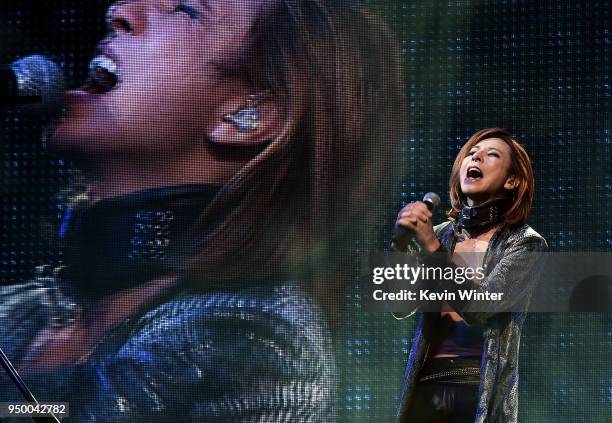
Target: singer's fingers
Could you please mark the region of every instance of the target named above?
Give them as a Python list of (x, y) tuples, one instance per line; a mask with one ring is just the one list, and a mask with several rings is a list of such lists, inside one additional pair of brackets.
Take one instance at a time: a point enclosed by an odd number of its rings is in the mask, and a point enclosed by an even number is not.
[(421, 223), (425, 224), (429, 221), (426, 217), (422, 216), (418, 216), (410, 215), (397, 220), (397, 223), (400, 224), (407, 222), (409, 222), (413, 224), (414, 225), (418, 225), (416, 224)]
[(419, 201), (410, 203), (401, 209), (399, 213), (398, 212), (398, 217), (406, 213), (415, 212), (421, 212), (431, 218), (432, 217), (432, 213), (431, 212), (425, 203)]
[(405, 218), (403, 219), (398, 219), (396, 223), (397, 226), (401, 226), (409, 230), (410, 231), (414, 232), (418, 229), (419, 225), (419, 224), (418, 220), (409, 218)]
[(416, 233), (417, 229), (417, 225), (410, 222), (404, 222), (396, 226), (401, 227), (406, 231), (406, 234), (402, 236), (410, 238), (409, 237)]
[(426, 222), (431, 219), (432, 215), (428, 210), (424, 211), (418, 208), (414, 208), (412, 209), (400, 212), (399, 217), (398, 215), (398, 220), (403, 219), (409, 219), (415, 220), (417, 219), (423, 222)]
[(432, 213), (424, 202), (420, 202), (420, 201), (415, 203), (415, 209), (416, 209), (422, 212), (427, 216), (430, 218), (433, 216)]

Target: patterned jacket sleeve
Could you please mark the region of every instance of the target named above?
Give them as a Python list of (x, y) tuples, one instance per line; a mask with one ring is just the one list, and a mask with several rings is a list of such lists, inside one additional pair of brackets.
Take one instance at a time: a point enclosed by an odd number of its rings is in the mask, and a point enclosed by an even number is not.
[(250, 292), (199, 294), (183, 296), (154, 309), (140, 319), (127, 340), (115, 348), (111, 338), (100, 346), (99, 358), (52, 373), (35, 375), (30, 378), (31, 385), (45, 387), (41, 399), (70, 402), (71, 421), (80, 422), (190, 421), (217, 422), (273, 422), (328, 421), (333, 412), (333, 363), (329, 339), (316, 308), (301, 295), (288, 288), (278, 288), (274, 295), (263, 295), (255, 290)]
[[(473, 290), (478, 293), (487, 291), (493, 293), (503, 293), (501, 300), (487, 303), (462, 300), (456, 295), (457, 300), (448, 302), (467, 323), (484, 323), (490, 318), (501, 311), (508, 310), (526, 311), (531, 295), (539, 280), (541, 253), (547, 250), (546, 241), (536, 232), (528, 227), (522, 231), (510, 238), (498, 261), (492, 264), (493, 266), (479, 283), (469, 279), (460, 284), (451, 279), (436, 279), (426, 287), (441, 292), (445, 291), (458, 293), (459, 290)], [(420, 261), (428, 267), (458, 267), (450, 259), (448, 254), (423, 254)], [(440, 251), (448, 253), (443, 246)]]
[(51, 278), (38, 278), (27, 283), (0, 287), (0, 347), (8, 357), (17, 359), (23, 356), (30, 344), (40, 332), (54, 325), (61, 325), (68, 320), (75, 311), (74, 305), (63, 295), (57, 289), (51, 282)]

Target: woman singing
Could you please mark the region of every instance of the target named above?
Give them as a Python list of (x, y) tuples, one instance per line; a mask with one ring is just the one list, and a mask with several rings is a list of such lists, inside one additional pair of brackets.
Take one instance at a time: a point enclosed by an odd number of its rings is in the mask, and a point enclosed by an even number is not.
[[(432, 289), (455, 291), (461, 286), (471, 286), (478, 291), (503, 292), (503, 300), (497, 304), (498, 309), (511, 308), (524, 310), (536, 281), (537, 253), (547, 250), (546, 240), (525, 223), (532, 204), (534, 184), (530, 160), (524, 148), (505, 131), (491, 127), (475, 133), (462, 148), (454, 163), (450, 180), (451, 209), (448, 221), (432, 228), (432, 214), (423, 202), (410, 203), (399, 212), (396, 225), (409, 231), (396, 231), (404, 235), (393, 240), (392, 248), (404, 251), (412, 235), (421, 247), (420, 260), (427, 265), (439, 265), (451, 258), (456, 262), (460, 254), (472, 268), (484, 267), (484, 278), (459, 285), (452, 281), (426, 281)], [(486, 312), (466, 312), (465, 304), (458, 302), (443, 302), (438, 311), (421, 314), (407, 364), (397, 421), (402, 423), (415, 422), (516, 422), (518, 409), (518, 358), (521, 329), (526, 316), (525, 312), (498, 312), (489, 308)]]
[[(117, 2), (107, 13), (110, 35), (98, 45), (85, 86), (66, 95), (67, 112), (53, 127), (48, 146), (57, 153), (74, 159), (85, 175), (83, 189), (75, 191), (59, 233), (65, 246), (65, 267), (42, 273), (31, 283), (0, 289), (0, 344), (40, 401), (70, 402), (70, 422), (203, 421), (207, 422), (334, 422), (335, 368), (329, 327), (344, 274), (342, 269), (354, 238), (371, 236), (365, 229), (381, 218), (373, 213), (394, 170), (393, 159), (403, 118), (398, 45), (382, 23), (358, 1), (256, 0), (137, 0)], [(0, 387), (3, 402), (18, 399), (15, 388), (3, 378)]]

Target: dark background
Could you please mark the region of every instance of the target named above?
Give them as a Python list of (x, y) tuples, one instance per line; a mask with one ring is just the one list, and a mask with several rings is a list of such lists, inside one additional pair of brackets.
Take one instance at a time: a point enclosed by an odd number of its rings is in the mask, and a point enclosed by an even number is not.
[[(433, 190), (444, 198), (436, 217), (440, 222), (448, 203), (448, 179), (452, 163), (461, 145), (478, 129), (497, 125), (507, 129), (524, 144), (532, 157), (537, 191), (530, 224), (548, 240), (551, 251), (612, 251), (612, 174), (610, 168), (611, 132), (611, 1), (432, 1), (370, 0), (370, 4), (385, 17), (400, 37), (406, 72), (405, 93), (409, 111), (410, 134), (403, 141), (402, 158), (407, 173), (397, 198), (397, 208)], [(612, 422), (612, 318), (609, 314), (567, 313), (563, 314), (530, 314), (525, 325), (520, 358), (520, 422)], [(41, 121), (7, 110), (0, 111), (0, 196), (0, 279), (7, 284), (27, 280), (36, 264), (61, 262), (61, 255), (49, 237), (62, 212), (57, 195), (72, 173), (71, 164), (45, 154), (41, 141)], [(361, 312), (357, 288), (349, 289), (347, 318), (340, 330), (337, 356), (342, 376), (339, 408), (344, 422), (391, 422), (416, 320), (397, 322), (387, 315)], [(35, 53), (49, 54), (60, 62), (72, 83), (82, 81), (95, 44), (105, 33), (103, 14), (110, 1), (60, 0), (19, 0), (0, 3), (0, 63), (9, 63), (19, 57)], [(389, 210), (390, 222), (398, 210)]]

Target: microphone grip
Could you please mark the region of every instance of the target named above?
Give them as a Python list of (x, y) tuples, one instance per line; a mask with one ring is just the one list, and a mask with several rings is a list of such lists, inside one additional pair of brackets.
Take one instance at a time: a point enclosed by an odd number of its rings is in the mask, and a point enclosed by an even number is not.
[[(411, 235), (409, 230), (401, 226), (395, 225), (394, 231), (390, 247), (392, 251), (400, 252), (419, 253), (422, 249), (414, 236), (409, 236)], [(425, 203), (428, 209), (433, 212), (434, 209), (440, 201), (439, 196), (434, 193), (427, 193), (421, 202)], [(410, 237), (404, 248), (402, 246), (397, 240), (402, 238)]]

